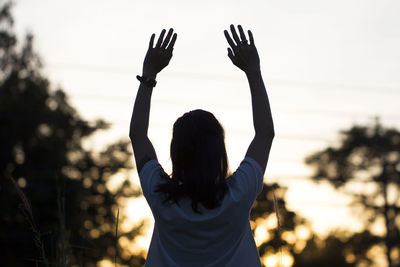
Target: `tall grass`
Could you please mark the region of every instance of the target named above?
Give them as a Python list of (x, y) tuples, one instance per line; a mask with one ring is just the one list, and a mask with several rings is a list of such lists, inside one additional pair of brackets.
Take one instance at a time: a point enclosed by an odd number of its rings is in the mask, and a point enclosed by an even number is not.
[[(44, 245), (42, 241), (41, 234), (39, 230), (34, 221), (33, 213), (32, 212), (30, 202), (17, 183), (12, 177), (11, 175), (6, 174), (6, 175), (12, 182), (15, 188), (17, 193), (22, 201), (22, 205), (21, 210), (33, 234), (34, 243), (39, 250), (41, 255), (41, 260), (40, 258), (39, 262), (44, 263), (46, 267), (50, 267), (50, 265), (46, 255)], [(38, 265), (38, 261), (36, 259), (36, 265)]]
[[(54, 266), (65, 267), (70, 266), (70, 257), (68, 256), (72, 247), (83, 249), (89, 249), (91, 248), (79, 246), (69, 244), (66, 226), (66, 216), (65, 193), (65, 180), (62, 180), (62, 184), (60, 185), (58, 177), (56, 174), (57, 188), (57, 203), (59, 222), (59, 240), (56, 242), (57, 246), (55, 259), (51, 262), (46, 255), (44, 244), (42, 240), (42, 235), (34, 220), (30, 202), (19, 185), (12, 176), (6, 173), (6, 177), (12, 182), (18, 195), (21, 200), (20, 208), (23, 215), (29, 226), (29, 227), (33, 234), (34, 245), (40, 250), (40, 259), (34, 259), (35, 263), (35, 266), (43, 266), (49, 267)], [(118, 207), (117, 211), (115, 231), (115, 246), (114, 265), (117, 266), (118, 242), (119, 209)]]
[(116, 226), (115, 233), (115, 250), (114, 261), (115, 267), (117, 266), (117, 261), (118, 245), (118, 231), (119, 215), (119, 207), (117, 210)]
[[(70, 265), (67, 259), (67, 243), (65, 221), (65, 188), (64, 190), (65, 183), (63, 183), (63, 190), (60, 190), (59, 184), (57, 187), (57, 201), (59, 220), (59, 226), (60, 230), (59, 237), (60, 243), (57, 247), (57, 251), (56, 262), (52, 263), (49, 261), (45, 251), (45, 247), (41, 237), (42, 235), (36, 224), (34, 220), (33, 214), (30, 203), (28, 199), (18, 184), (12, 176), (8, 174), (6, 175), (12, 182), (22, 202), (21, 209), (22, 213), (30, 228), (32, 232), (35, 245), (39, 250), (41, 257), (39, 260), (35, 260), (37, 266), (38, 266), (38, 262), (43, 263), (46, 267), (55, 266), (65, 267)], [(56, 174), (57, 182), (58, 185), (58, 178)]]
[(57, 182), (57, 202), (59, 218), (60, 234), (60, 245), (61, 247), (59, 251), (60, 255), (60, 260), (59, 265), (63, 267), (65, 267), (69, 265), (67, 262), (67, 248), (66, 241), (67, 243), (65, 232), (66, 234), (65, 216), (66, 212), (65, 211), (65, 180), (63, 180), (63, 185), (62, 183), (63, 190), (60, 190), (59, 180), (57, 175), (56, 174)]
[[(272, 187), (273, 198), (274, 204), (275, 213), (277, 218), (277, 232), (279, 240), (281, 240), (281, 223), (280, 218), (278, 201), (277, 200), (274, 187)], [(282, 242), (280, 242), (279, 247), (279, 266), (283, 266), (282, 246)]]

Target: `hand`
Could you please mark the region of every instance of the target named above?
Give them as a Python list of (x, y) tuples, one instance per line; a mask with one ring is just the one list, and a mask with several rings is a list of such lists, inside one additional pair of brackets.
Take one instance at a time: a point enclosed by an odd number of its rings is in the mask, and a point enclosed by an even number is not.
[(240, 34), (240, 39), (233, 25), (230, 25), (230, 28), (234, 42), (226, 29), (224, 32), (225, 36), (230, 46), (228, 49), (228, 56), (231, 60), (235, 66), (239, 68), (247, 74), (253, 72), (260, 72), (260, 61), (257, 50), (255, 46), (253, 36), (250, 30), (248, 32), (250, 43), (249, 45), (241, 25), (238, 25), (238, 29)]
[(166, 31), (167, 30), (163, 29), (159, 37), (155, 47), (153, 47), (155, 36), (154, 32), (151, 37), (148, 50), (144, 60), (143, 67), (143, 76), (150, 77), (154, 77), (164, 68), (168, 65), (170, 60), (171, 60), (172, 56), (173, 47), (177, 38), (177, 34), (175, 32), (172, 37), (173, 30), (174, 29), (170, 28), (167, 35), (165, 39), (163, 40)]

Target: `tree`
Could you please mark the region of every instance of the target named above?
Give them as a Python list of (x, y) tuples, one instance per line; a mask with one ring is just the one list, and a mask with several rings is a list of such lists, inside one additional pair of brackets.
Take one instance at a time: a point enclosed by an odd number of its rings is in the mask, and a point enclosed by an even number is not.
[(308, 222), (303, 218), (299, 216), (294, 212), (287, 209), (285, 200), (284, 200), (286, 189), (275, 183), (273, 184), (264, 184), (262, 191), (258, 196), (254, 204), (250, 215), (250, 219), (253, 233), (255, 237), (262, 262), (267, 267), (270, 261), (275, 261), (281, 258), (293, 263), (295, 253), (301, 251), (306, 243), (308, 236), (302, 237), (298, 235), (299, 229), (311, 232)]
[[(118, 261), (125, 264), (136, 265), (144, 262), (143, 256), (123, 252), (121, 246), (116, 244), (115, 233), (117, 208), (122, 207), (121, 200), (124, 198), (138, 196), (139, 192), (126, 180), (112, 193), (106, 185), (115, 173), (132, 170), (130, 144), (126, 141), (119, 141), (106, 147), (102, 152), (98, 153), (85, 149), (82, 142), (99, 130), (107, 129), (108, 125), (102, 120), (91, 122), (84, 120), (70, 104), (67, 95), (60, 89), (52, 91), (50, 81), (42, 75), (40, 58), (33, 49), (33, 35), (28, 34), (23, 44), (18, 46), (17, 38), (12, 30), (13, 21), (10, 2), (0, 6), (0, 172), (0, 248), (2, 256), (2, 266), (33, 266), (33, 262), (64, 266), (68, 265), (95, 266), (96, 262), (106, 258), (113, 260), (116, 253), (121, 254)], [(119, 232), (119, 236), (126, 236), (130, 239), (141, 233), (141, 225), (124, 232)], [(23, 210), (19, 209), (21, 194), (28, 199)], [(13, 177), (15, 184), (7, 177)], [(27, 221), (32, 223), (29, 229)]]
[[(359, 213), (365, 224), (365, 228), (371, 230), (373, 226), (381, 222), (385, 230), (384, 236), (380, 238), (376, 237), (366, 238), (367, 246), (363, 246), (364, 250), (357, 254), (363, 254), (360, 260), (368, 260), (367, 251), (377, 245), (385, 245), (387, 262), (389, 267), (400, 264), (399, 258), (393, 256), (400, 251), (400, 197), (400, 133), (397, 129), (383, 127), (377, 119), (375, 124), (367, 126), (354, 126), (348, 130), (342, 131), (342, 137), (340, 143), (337, 147), (330, 147), (308, 156), (305, 162), (316, 169), (312, 178), (316, 181), (327, 181), (338, 190), (351, 195), (354, 200), (353, 206)], [(359, 184), (369, 185), (367, 191)]]
[(338, 267), (336, 266), (345, 267), (353, 267), (355, 264), (347, 262), (344, 256), (342, 248), (348, 243), (341, 240), (334, 235), (336, 234), (331, 234), (324, 240), (320, 240), (318, 237), (314, 236), (309, 240), (308, 239), (307, 244), (301, 253), (295, 254), (295, 266), (311, 266)]

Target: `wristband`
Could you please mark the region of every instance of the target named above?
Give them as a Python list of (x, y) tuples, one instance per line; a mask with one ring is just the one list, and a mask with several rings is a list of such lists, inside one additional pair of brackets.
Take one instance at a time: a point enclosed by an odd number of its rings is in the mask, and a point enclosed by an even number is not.
[(155, 87), (157, 83), (157, 81), (155, 79), (143, 76), (141, 76), (137, 75), (136, 78), (142, 83), (143, 83), (149, 87)]

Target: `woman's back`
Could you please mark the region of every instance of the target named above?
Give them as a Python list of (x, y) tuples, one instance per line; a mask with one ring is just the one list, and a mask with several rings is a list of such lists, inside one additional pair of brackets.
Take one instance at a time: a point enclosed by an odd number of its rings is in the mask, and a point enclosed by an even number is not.
[(262, 190), (263, 176), (261, 168), (257, 162), (247, 156), (243, 161), (236, 172), (227, 180), (228, 189), (219, 207), (209, 210), (200, 205), (199, 209), (200, 213), (193, 211), (190, 199), (186, 198), (179, 201), (179, 205), (173, 204), (165, 205), (163, 195), (154, 191), (158, 183), (163, 182), (160, 175), (161, 167), (156, 160), (147, 162), (140, 174), (141, 182), (144, 194), (153, 212), (155, 223), (153, 235), (146, 262), (146, 266), (242, 266), (241, 261), (248, 266), (261, 266), (249, 223), (249, 212), (257, 194)]

